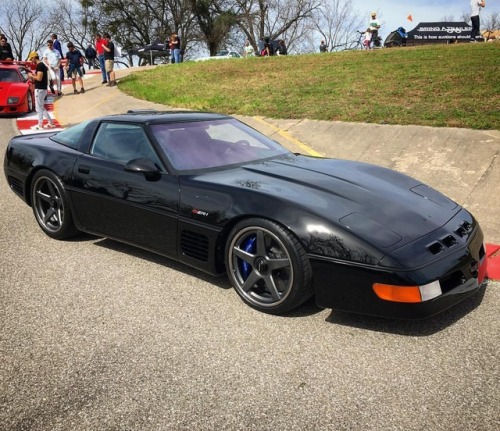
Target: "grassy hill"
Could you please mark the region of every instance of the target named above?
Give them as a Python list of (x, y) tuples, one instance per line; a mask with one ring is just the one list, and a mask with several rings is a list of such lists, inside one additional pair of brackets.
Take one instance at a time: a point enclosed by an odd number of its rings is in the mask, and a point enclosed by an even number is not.
[(458, 44), (316, 54), (181, 63), (177, 65), (167, 65), (135, 73), (121, 81), (120, 88), (132, 96), (175, 107), (232, 114), (259, 115), (274, 118), (296, 119), (305, 118), (319, 120), (459, 127), (478, 129), (500, 129), (500, 43)]

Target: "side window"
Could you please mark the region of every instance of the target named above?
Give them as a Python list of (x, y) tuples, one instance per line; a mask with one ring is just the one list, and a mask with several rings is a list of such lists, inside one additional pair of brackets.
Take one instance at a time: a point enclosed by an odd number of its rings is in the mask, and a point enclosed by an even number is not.
[(29, 79), (28, 75), (28, 71), (27, 70), (23, 68), (19, 68), (19, 71), (21, 74), (24, 82), (27, 82)]
[(140, 125), (119, 123), (102, 123), (99, 128), (95, 136), (90, 153), (96, 157), (108, 159), (117, 162), (125, 164), (134, 159), (141, 158), (147, 158), (152, 160), (159, 168), (163, 170), (163, 166), (159, 158), (147, 137), (143, 129)]

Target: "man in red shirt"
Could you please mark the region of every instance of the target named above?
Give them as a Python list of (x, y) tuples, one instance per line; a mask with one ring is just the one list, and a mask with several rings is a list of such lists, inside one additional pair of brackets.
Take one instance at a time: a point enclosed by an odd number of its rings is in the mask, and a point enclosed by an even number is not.
[(108, 82), (108, 77), (105, 68), (104, 52), (104, 48), (107, 44), (107, 40), (104, 38), (102, 38), (100, 34), (96, 34), (95, 41), (95, 47), (97, 54), (102, 75), (102, 84), (104, 84)]

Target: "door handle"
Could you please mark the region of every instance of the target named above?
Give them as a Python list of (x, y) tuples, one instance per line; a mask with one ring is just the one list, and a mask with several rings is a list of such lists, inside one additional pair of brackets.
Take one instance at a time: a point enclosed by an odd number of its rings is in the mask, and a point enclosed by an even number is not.
[(78, 171), (79, 173), (88, 174), (90, 173), (90, 167), (84, 165), (80, 165), (78, 168)]

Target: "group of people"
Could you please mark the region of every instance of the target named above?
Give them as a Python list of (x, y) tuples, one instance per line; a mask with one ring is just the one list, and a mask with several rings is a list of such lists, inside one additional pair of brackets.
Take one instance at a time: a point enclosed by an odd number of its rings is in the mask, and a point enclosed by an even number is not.
[[(269, 37), (265, 37), (263, 40), (259, 41), (259, 55), (263, 57), (278, 55), (287, 55), (288, 51), (285, 43), (283, 39), (276, 41), (271, 41)], [(249, 42), (244, 49), (246, 53), (249, 45)]]
[[(379, 46), (380, 40), (378, 36), (378, 32), (381, 26), (380, 21), (378, 20), (376, 12), (372, 12), (368, 27), (364, 33), (363, 42), (364, 49), (369, 49), (373, 46)], [(470, 0), (471, 14), (471, 29), (470, 42), (477, 42), (476, 38), (480, 33), (480, 10), (486, 6), (485, 0)], [(319, 51), (323, 53), (328, 51), (328, 47), (323, 39), (319, 47)]]
[[(67, 53), (63, 55), (62, 48), (56, 34), (52, 34), (47, 43), (46, 49), (40, 53), (32, 50), (27, 59), (35, 65), (35, 72), (27, 75), (34, 81), (35, 91), (35, 105), (38, 116), (38, 124), (31, 128), (37, 130), (56, 127), (53, 122), (44, 105), (49, 88), (54, 95), (62, 96), (61, 89), (65, 74), (72, 80), (73, 94), (84, 94), (85, 90), (83, 82), (85, 56), (75, 46), (72, 42), (67, 42)], [(99, 59), (104, 85), (106, 83), (110, 86), (116, 86), (114, 67), (115, 46), (109, 34), (102, 36), (97, 34), (95, 40), (95, 58)], [(49, 121), (43, 126), (44, 117)], [(63, 67), (63, 59), (67, 60)], [(77, 91), (77, 83), (81, 88)]]
[(110, 35), (107, 33), (105, 33), (102, 38), (101, 34), (96, 34), (95, 41), (95, 49), (101, 72), (102, 76), (102, 84), (107, 84), (107, 86), (116, 86), (116, 82), (114, 68), (115, 46)]

